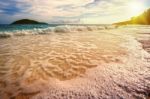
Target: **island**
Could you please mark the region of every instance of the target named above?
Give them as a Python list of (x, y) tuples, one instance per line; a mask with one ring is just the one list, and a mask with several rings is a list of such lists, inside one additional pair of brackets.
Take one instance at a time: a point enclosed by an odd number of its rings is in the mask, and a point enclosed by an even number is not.
[(149, 9), (145, 11), (145, 12), (138, 16), (133, 17), (129, 20), (121, 22), (114, 23), (114, 25), (150, 25), (150, 7)]
[(20, 19), (22, 20), (18, 20), (10, 24), (12, 25), (25, 24), (47, 24), (47, 23), (35, 21), (36, 20), (26, 19)]

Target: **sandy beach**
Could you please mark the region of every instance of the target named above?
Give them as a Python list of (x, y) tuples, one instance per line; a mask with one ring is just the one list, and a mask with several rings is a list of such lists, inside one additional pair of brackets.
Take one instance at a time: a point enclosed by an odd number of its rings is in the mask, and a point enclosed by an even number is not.
[(42, 34), (36, 35), (19, 35), (0, 39), (0, 99), (148, 99), (150, 96), (150, 32), (150, 27), (138, 27), (123, 27), (108, 29), (90, 30), (90, 28), (86, 31), (78, 30), (77, 32), (67, 31), (55, 31), (55, 33)]

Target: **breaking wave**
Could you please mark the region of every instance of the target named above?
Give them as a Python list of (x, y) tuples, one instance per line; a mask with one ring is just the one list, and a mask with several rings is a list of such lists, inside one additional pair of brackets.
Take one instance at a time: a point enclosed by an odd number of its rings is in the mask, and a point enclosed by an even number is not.
[(63, 25), (61, 26), (51, 27), (39, 29), (37, 28), (35, 28), (31, 30), (22, 30), (6, 31), (0, 31), (0, 38), (6, 38), (14, 36), (19, 36), (34, 35), (40, 35), (54, 33), (64, 33), (75, 32), (90, 31), (95, 31), (107, 29), (113, 29), (116, 27), (111, 25), (107, 26), (95, 26), (97, 25), (93, 26), (75, 26)]

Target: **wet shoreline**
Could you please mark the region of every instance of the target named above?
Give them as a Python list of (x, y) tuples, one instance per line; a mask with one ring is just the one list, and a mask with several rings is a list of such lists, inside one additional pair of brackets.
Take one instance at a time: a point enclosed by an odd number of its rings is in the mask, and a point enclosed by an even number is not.
[(137, 40), (133, 38), (130, 34), (136, 34), (135, 32), (128, 30), (129, 35), (122, 34), (125, 30), (114, 29), (110, 30), (105, 30), (85, 32), (84, 31), (77, 33), (72, 34), (70, 33), (66, 33), (46, 35), (26, 36), (20, 37), (14, 37), (6, 39), (0, 39), (0, 65), (1, 63), (0, 71), (1, 75), (0, 80), (0, 97), (7, 99), (11, 98), (18, 99), (46, 99), (44, 98), (56, 99), (60, 98), (64, 99), (68, 98), (77, 99), (95, 99), (104, 98), (108, 99), (113, 98), (143, 99), (147, 97), (149, 93), (149, 87), (150, 76), (149, 72), (150, 68), (149, 62), (141, 59), (149, 54), (143, 50), (143, 48), (139, 43), (141, 39), (145, 47), (147, 46), (145, 42), (146, 38), (142, 34), (142, 38), (140, 35), (136, 36)]

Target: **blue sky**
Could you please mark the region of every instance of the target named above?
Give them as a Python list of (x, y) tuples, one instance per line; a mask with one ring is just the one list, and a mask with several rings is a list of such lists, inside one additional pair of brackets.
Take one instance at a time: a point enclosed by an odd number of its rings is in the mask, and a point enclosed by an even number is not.
[(135, 16), (141, 13), (146, 9), (150, 7), (150, 1), (148, 0), (0, 0), (0, 24), (8, 24), (16, 20), (25, 18), (32, 19), (49, 23), (79, 23), (92, 24), (96, 24), (113, 23), (114, 22), (126, 20), (133, 16)]

